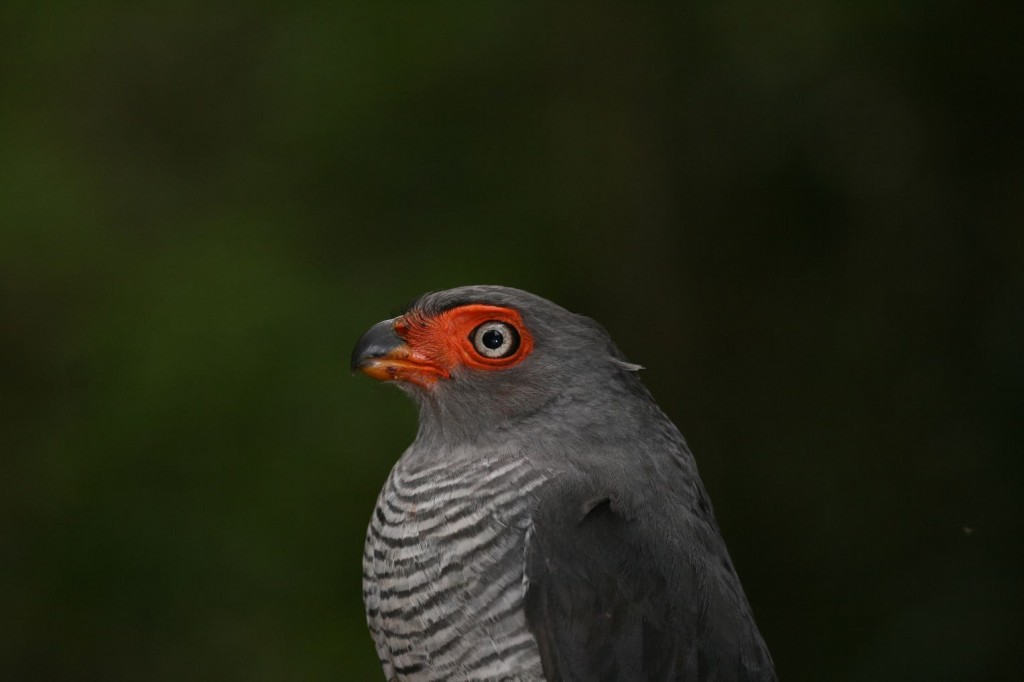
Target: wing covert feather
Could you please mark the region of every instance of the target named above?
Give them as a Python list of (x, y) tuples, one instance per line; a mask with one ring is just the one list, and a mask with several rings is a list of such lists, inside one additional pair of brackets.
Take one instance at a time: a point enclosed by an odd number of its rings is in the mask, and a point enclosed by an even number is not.
[[(527, 587), (524, 606), (528, 623), (537, 639), (547, 680), (603, 680), (776, 681), (771, 660), (753, 620), (714, 523), (698, 518), (676, 518), (677, 524), (659, 524), (623, 512), (612, 497), (563, 487), (539, 502), (526, 555)], [(722, 559), (709, 555), (708, 547), (721, 549)], [(670, 527), (677, 529), (670, 537), (663, 530)]]

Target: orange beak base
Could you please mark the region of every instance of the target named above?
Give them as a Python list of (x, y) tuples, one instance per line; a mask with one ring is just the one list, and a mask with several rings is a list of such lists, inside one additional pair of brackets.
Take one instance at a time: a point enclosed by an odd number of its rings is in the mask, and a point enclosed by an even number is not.
[(439, 379), (448, 377), (448, 372), (430, 361), (431, 360), (412, 350), (394, 331), (394, 320), (385, 320), (371, 327), (358, 341), (351, 357), (351, 369), (361, 371), (372, 378), (382, 381), (403, 381), (413, 383), (427, 388)]

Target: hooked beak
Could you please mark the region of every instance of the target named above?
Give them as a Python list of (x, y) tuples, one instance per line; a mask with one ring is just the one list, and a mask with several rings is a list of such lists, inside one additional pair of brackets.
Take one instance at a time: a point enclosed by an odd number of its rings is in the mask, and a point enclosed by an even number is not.
[(362, 370), (372, 376), (367, 370), (377, 365), (389, 356), (405, 346), (404, 342), (394, 331), (394, 319), (389, 319), (375, 324), (360, 337), (353, 351), (351, 358), (351, 367), (352, 371)]
[(414, 383), (426, 387), (449, 374), (421, 354), (414, 351), (395, 331), (395, 318), (377, 323), (364, 333), (355, 346), (351, 359), (351, 371), (359, 371), (379, 381), (402, 381)]

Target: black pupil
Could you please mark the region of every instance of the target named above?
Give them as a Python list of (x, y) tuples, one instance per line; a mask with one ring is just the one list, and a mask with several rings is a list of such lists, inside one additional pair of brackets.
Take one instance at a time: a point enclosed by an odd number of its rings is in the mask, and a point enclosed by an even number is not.
[(494, 350), (500, 347), (504, 341), (504, 337), (500, 331), (493, 329), (491, 329), (484, 332), (481, 341), (484, 346), (489, 349)]

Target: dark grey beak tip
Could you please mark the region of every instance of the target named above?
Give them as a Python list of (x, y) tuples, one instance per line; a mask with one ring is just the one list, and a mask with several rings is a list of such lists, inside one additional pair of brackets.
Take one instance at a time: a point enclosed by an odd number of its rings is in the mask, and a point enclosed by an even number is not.
[(393, 327), (393, 318), (377, 323), (364, 333), (357, 342), (353, 350), (350, 362), (351, 372), (356, 372), (368, 361), (374, 358), (383, 357), (403, 343), (402, 339), (395, 334)]

